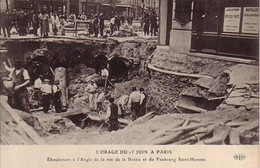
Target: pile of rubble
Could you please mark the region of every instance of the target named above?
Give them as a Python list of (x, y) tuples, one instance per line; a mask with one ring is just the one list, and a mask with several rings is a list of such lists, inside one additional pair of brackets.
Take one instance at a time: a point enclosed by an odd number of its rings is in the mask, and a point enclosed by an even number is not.
[(118, 31), (112, 32), (114, 33), (110, 36), (115, 37), (131, 37), (138, 36), (136, 32), (135, 33), (136, 28), (135, 30), (134, 26), (130, 25), (123, 25), (119, 28), (121, 29)]
[(157, 116), (155, 112), (151, 112), (129, 124), (126, 128), (110, 134), (96, 134), (96, 136), (91, 138), (86, 141), (81, 139), (79, 143), (112, 144), (135, 144), (164, 145), (169, 144), (173, 145), (186, 144), (186, 145), (191, 144), (199, 145), (206, 144), (210, 145), (225, 144), (235, 145), (244, 144), (258, 144), (259, 136), (258, 129), (259, 125), (258, 120), (255, 119), (250, 122), (243, 122), (235, 121), (227, 119), (213, 120), (207, 121), (194, 116), (175, 114), (170, 114), (158, 115)]
[[(129, 61), (132, 63), (128, 65), (128, 75), (127, 79), (124, 79), (124, 82), (114, 84), (114, 88), (111, 93), (113, 97), (117, 98), (125, 94), (130, 94), (131, 87), (135, 86), (138, 88), (143, 87), (147, 87), (149, 78), (143, 76), (144, 72), (145, 74), (143, 64), (156, 48), (156, 43), (149, 41), (139, 41), (124, 42), (117, 46), (112, 53), (108, 56), (108, 60), (119, 57)], [(89, 81), (93, 79), (98, 80), (99, 76), (94, 69), (88, 67), (82, 64), (80, 64), (73, 69), (68, 70), (67, 75), (69, 79), (69, 88), (68, 86), (69, 94), (69, 107), (68, 111), (81, 111), (85, 113), (89, 111), (88, 102), (88, 94), (84, 91)], [(79, 70), (75, 71), (75, 68), (79, 68)]]

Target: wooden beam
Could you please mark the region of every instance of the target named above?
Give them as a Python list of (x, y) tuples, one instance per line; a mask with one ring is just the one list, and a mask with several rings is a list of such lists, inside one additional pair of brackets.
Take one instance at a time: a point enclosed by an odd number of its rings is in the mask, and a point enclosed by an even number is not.
[(41, 145), (45, 144), (45, 143), (41, 137), (24, 121), (16, 112), (17, 110), (11, 108), (10, 106), (7, 102), (7, 100), (4, 96), (0, 96), (0, 104), (8, 113), (14, 120), (23, 130), (36, 144), (41, 144)]

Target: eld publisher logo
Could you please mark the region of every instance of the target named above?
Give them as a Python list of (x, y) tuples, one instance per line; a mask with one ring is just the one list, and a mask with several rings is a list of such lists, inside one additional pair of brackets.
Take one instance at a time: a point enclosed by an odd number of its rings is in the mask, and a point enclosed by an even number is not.
[(233, 156), (235, 160), (241, 161), (245, 159), (247, 157), (243, 154), (237, 154)]

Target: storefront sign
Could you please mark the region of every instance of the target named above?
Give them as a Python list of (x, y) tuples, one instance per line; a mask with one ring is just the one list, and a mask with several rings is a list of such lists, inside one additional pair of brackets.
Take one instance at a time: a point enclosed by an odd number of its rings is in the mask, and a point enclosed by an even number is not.
[(223, 32), (231, 32), (238, 33), (239, 31), (239, 27), (241, 15), (241, 8), (239, 7), (226, 7), (225, 10), (224, 19)]
[(242, 33), (258, 34), (259, 32), (259, 7), (245, 7), (244, 9), (243, 16), (242, 29)]

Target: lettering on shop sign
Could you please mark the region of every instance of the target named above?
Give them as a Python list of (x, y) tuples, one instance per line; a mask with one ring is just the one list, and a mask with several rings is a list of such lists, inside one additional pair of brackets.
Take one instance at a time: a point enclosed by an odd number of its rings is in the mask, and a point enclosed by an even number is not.
[(241, 16), (241, 7), (226, 7), (225, 10), (224, 19), (223, 32), (230, 32), (237, 33), (239, 32), (239, 28)]
[(244, 7), (243, 14), (242, 29), (242, 33), (258, 34), (259, 32), (259, 7)]

